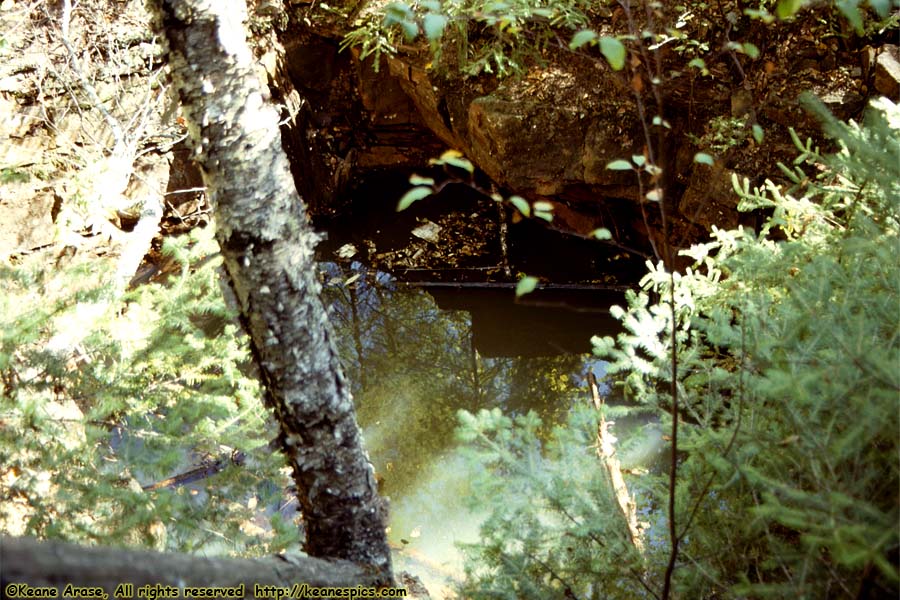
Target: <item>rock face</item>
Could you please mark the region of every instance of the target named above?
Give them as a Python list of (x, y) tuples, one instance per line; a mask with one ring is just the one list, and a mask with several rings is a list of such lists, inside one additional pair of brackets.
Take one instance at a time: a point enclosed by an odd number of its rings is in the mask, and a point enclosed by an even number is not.
[(168, 142), (179, 137), (179, 129), (158, 86), (159, 51), (146, 25), (146, 12), (140, 3), (118, 3), (98, 18), (92, 7), (66, 12), (62, 4), (49, 8), (7, 2), (0, 6), (0, 27), (4, 32), (4, 59), (0, 65), (0, 141), (0, 198), (0, 260), (59, 244), (84, 249), (101, 243), (99, 238), (114, 239), (114, 252), (104, 251), (107, 257), (127, 250), (118, 246), (130, 236), (148, 202), (162, 203), (168, 177)]
[(875, 89), (880, 93), (896, 101), (900, 98), (900, 47), (895, 45), (887, 44), (882, 48), (882, 52), (878, 54), (875, 65), (874, 82)]
[(283, 58), (269, 75), (275, 99), (291, 107), (292, 118), (284, 129), (285, 148), (291, 160), (299, 190), (309, 204), (310, 211), (316, 216), (333, 216), (345, 210), (350, 190), (368, 174), (389, 170), (409, 170), (427, 164), (428, 159), (438, 155), (445, 147), (427, 127), (415, 105), (407, 96), (397, 79), (386, 72), (375, 73), (370, 63), (359, 62), (351, 51), (340, 52), (337, 40), (300, 29), (283, 34)]
[(709, 229), (713, 224), (721, 228), (735, 228), (739, 223), (739, 217), (734, 202), (734, 194), (731, 182), (731, 175), (737, 173), (714, 166), (697, 165), (693, 169), (687, 187), (681, 197), (678, 208), (680, 213), (688, 220)]
[[(685, 55), (664, 46), (659, 55), (665, 76), (658, 87), (660, 110), (641, 55), (629, 55), (624, 72), (613, 72), (597, 51), (569, 52), (564, 43), (543, 48), (541, 57), (515, 77), (465, 76), (451, 64), (435, 64), (427, 44), (402, 46), (395, 56), (382, 56), (378, 67), (352, 47), (341, 52), (342, 41), (359, 16), (378, 9), (363, 2), (338, 8), (295, 0), (288, 3), (252, 2), (250, 25), (260, 74), (268, 79), (273, 101), (282, 106), (284, 143), (299, 190), (319, 223), (397, 203), (412, 172), (446, 179), (447, 174), (429, 167), (428, 160), (453, 147), (475, 163), (477, 189), (552, 203), (554, 220), (544, 226), (581, 237), (602, 226), (611, 230), (616, 247), (651, 257), (663, 238), (659, 205), (642, 197), (651, 185), (646, 173), (641, 187), (635, 173), (607, 170), (610, 160), (646, 155), (649, 138), (663, 173), (671, 242), (681, 247), (704, 238), (712, 225), (731, 226), (748, 220), (737, 213), (731, 182), (732, 173), (756, 183), (778, 175), (775, 161), (790, 162), (796, 154), (787, 129), (796, 128), (800, 137), (819, 137), (819, 127), (796, 101), (802, 91), (813, 91), (841, 119), (857, 117), (871, 94), (900, 95), (898, 48), (877, 39), (839, 39), (820, 35), (824, 8), (802, 12), (793, 22), (771, 27), (744, 17), (709, 24), (709, 30), (689, 32), (725, 49), (729, 40), (752, 40), (761, 49), (758, 58), (724, 50), (704, 53), (708, 74), (686, 66)], [(0, 239), (6, 252), (42, 245), (48, 235), (19, 236), (24, 231), (47, 232), (55, 218), (53, 196), (57, 183), (41, 180), (48, 148), (85, 148), (72, 112), (43, 115), (35, 77), (46, 54), (17, 43), (18, 58), (0, 70), (0, 102), (10, 117), (0, 122), (0, 130), (15, 141), (15, 156), (0, 150), (5, 187), (0, 205), (11, 216)], [(123, 73), (145, 72), (157, 53), (148, 35), (129, 35), (128, 51), (112, 63)], [(490, 200), (481, 209), (464, 216), (495, 237), (503, 230)], [(623, 34), (627, 26), (615, 11), (600, 10), (593, 26)], [(131, 110), (145, 90), (138, 79), (134, 89), (119, 90)], [(714, 168), (692, 162), (697, 151), (715, 158)], [(58, 133), (49, 136), (38, 124), (50, 120)], [(513, 232), (515, 211), (507, 210), (504, 219)], [(172, 113), (166, 115), (166, 126), (179, 132)], [(754, 141), (757, 126), (764, 135), (763, 145)], [(666, 128), (651, 121), (661, 111)], [(453, 231), (445, 230), (440, 239), (453, 239)], [(171, 178), (180, 177), (177, 160)], [(646, 118), (640, 119), (638, 97)]]
[[(633, 227), (642, 220), (637, 209), (637, 188), (635, 174), (610, 171), (604, 165), (618, 157), (637, 153), (640, 126), (635, 121), (621, 118), (634, 110), (627, 100), (601, 102), (601, 98), (624, 97), (608, 79), (608, 74), (590, 62), (564, 70), (535, 70), (521, 79), (498, 82), (489, 78), (466, 80), (441, 76), (424, 69), (425, 57), (389, 58), (376, 73), (371, 61), (359, 61), (351, 51), (340, 53), (334, 40), (305, 30), (285, 34), (283, 67), (270, 74), (272, 86), (283, 99), (294, 95), (304, 98), (293, 122), (286, 128), (285, 145), (295, 167), (298, 184), (315, 218), (334, 218), (370, 197), (372, 205), (381, 202), (370, 191), (371, 180), (397, 173), (393, 189), (379, 192), (393, 194), (394, 202), (404, 193), (409, 173), (428, 171), (428, 161), (450, 147), (460, 150), (479, 168), (484, 190), (492, 187), (506, 196), (517, 193), (531, 200), (551, 200), (558, 216), (551, 226), (585, 236), (601, 225), (618, 231), (623, 242), (646, 247), (646, 233)], [(607, 94), (585, 91), (585, 74), (592, 78), (586, 85), (598, 91), (606, 76)], [(497, 212), (489, 208), (478, 217), (493, 221)], [(486, 222), (484, 229), (497, 230)]]
[[(819, 127), (796, 102), (800, 93), (811, 89), (839, 118), (857, 117), (871, 88), (889, 94), (894, 88), (895, 51), (886, 47), (873, 62), (852, 48), (820, 40), (810, 19), (770, 29), (746, 19), (739, 21), (743, 38), (767, 41), (759, 58), (724, 52), (708, 62), (708, 76), (684, 67), (684, 59), (674, 53), (660, 55), (668, 76), (658, 89), (666, 123), (665, 136), (651, 123), (657, 104), (650, 81), (642, 73), (638, 56), (621, 74), (611, 70), (604, 59), (557, 48), (544, 51), (543, 61), (515, 77), (465, 76), (433, 66), (427, 47), (408, 47), (394, 57), (382, 58), (379, 71), (351, 51), (337, 51), (347, 24), (335, 19), (318, 19), (310, 7), (281, 35), (287, 68), (273, 79), (276, 89), (296, 88), (307, 101), (289, 136), (288, 149), (304, 164), (317, 163), (317, 174), (305, 189), (315, 215), (334, 215), (366, 200), (357, 193), (372, 176), (428, 170), (428, 160), (450, 146), (462, 152), (481, 171), (483, 190), (552, 202), (556, 217), (550, 227), (584, 236), (599, 226), (610, 228), (615, 242), (649, 256), (662, 238), (659, 205), (642, 198), (651, 185), (646, 173), (641, 187), (634, 172), (610, 171), (605, 166), (612, 160), (646, 155), (648, 136), (663, 168), (671, 240), (680, 248), (703, 238), (712, 226), (731, 227), (748, 220), (737, 213), (732, 174), (755, 181), (778, 176), (774, 162), (795, 157), (787, 128), (796, 128), (801, 137), (818, 136)], [(714, 156), (714, 167), (693, 163), (697, 151)], [(754, 141), (755, 126), (763, 130), (765, 146)], [(396, 197), (405, 191), (401, 176)], [(646, 116), (642, 123), (637, 97)]]

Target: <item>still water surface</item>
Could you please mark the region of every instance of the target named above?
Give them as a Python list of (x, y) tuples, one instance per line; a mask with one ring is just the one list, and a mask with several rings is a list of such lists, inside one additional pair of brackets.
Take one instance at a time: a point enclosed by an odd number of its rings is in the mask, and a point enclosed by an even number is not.
[[(367, 271), (360, 263), (321, 265), (325, 279), (325, 300), (329, 304), (345, 371), (352, 384), (360, 423), (385, 496), (391, 500), (390, 542), (395, 551), (395, 570), (408, 570), (421, 577), (434, 597), (439, 597), (462, 572), (462, 556), (456, 544), (475, 541), (482, 516), (466, 510), (470, 469), (456, 451), (455, 431), (458, 411), (498, 407), (509, 415), (535, 411), (548, 426), (563, 422), (573, 404), (590, 401), (584, 378), (590, 369), (602, 379), (606, 364), (587, 353), (566, 353), (562, 343), (549, 343), (536, 353), (537, 342), (563, 333), (560, 339), (584, 338), (578, 349), (589, 348), (590, 335), (615, 334), (611, 329), (597, 330), (610, 320), (574, 304), (567, 308), (572, 317), (560, 320), (561, 303), (530, 309), (521, 320), (490, 329), (473, 324), (472, 311), (485, 316), (484, 298), (472, 291), (472, 310), (442, 310), (426, 290), (397, 283), (388, 274)], [(621, 440), (642, 431), (641, 440), (621, 457), (625, 467), (650, 463), (659, 450), (659, 435), (651, 422), (623, 421), (615, 426)], [(490, 310), (499, 315), (516, 310), (512, 289), (505, 294), (490, 293)], [(525, 335), (519, 329), (540, 331), (538, 337)]]

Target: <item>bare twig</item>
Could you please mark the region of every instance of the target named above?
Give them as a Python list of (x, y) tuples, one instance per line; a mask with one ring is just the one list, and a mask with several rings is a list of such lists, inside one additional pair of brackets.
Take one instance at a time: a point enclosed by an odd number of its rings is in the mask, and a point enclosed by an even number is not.
[[(643, 101), (640, 91), (632, 86), (646, 142), (647, 163), (654, 168), (650, 175), (653, 186), (657, 191), (656, 200), (659, 204), (663, 231), (663, 261), (669, 273), (669, 294), (668, 303), (670, 315), (671, 370), (669, 390), (671, 398), (672, 425), (671, 430), (671, 449), (669, 469), (668, 524), (670, 543), (670, 553), (664, 576), (662, 595), (662, 600), (668, 600), (671, 592), (672, 579), (677, 561), (680, 541), (676, 524), (676, 503), (678, 456), (679, 401), (677, 380), (678, 364), (677, 337), (677, 317), (675, 291), (674, 263), (670, 238), (664, 186), (658, 184), (662, 172), (659, 159), (654, 150)], [(646, 68), (659, 119), (663, 116), (663, 103), (658, 84), (661, 80), (661, 62), (658, 51), (654, 51), (652, 62), (644, 44), (638, 41), (638, 49), (642, 58), (642, 65)], [(629, 0), (619, 0), (625, 14), (631, 31), (638, 31), (631, 9)], [(652, 30), (653, 10), (649, 3), (644, 3), (648, 29)], [(660, 153), (663, 148), (663, 132), (661, 127), (657, 136), (656, 146)], [(644, 196), (641, 189), (640, 203), (643, 211)], [(651, 64), (655, 67), (655, 71), (651, 70)], [(640, 183), (640, 172), (637, 177)]]
[(60, 40), (66, 49), (72, 70), (78, 79), (83, 91), (88, 97), (93, 107), (99, 112), (110, 129), (115, 142), (115, 150), (123, 151), (126, 146), (125, 135), (120, 123), (106, 108), (93, 86), (85, 75), (69, 38), (69, 31), (72, 8), (71, 0), (63, 0), (62, 12), (60, 22), (61, 36)]

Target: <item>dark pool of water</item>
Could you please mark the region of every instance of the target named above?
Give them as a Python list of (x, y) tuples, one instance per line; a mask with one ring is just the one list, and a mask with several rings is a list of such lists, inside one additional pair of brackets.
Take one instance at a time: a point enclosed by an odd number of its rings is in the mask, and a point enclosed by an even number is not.
[[(323, 263), (326, 302), (330, 305), (345, 372), (352, 383), (365, 442), (382, 483), (382, 493), (391, 499), (391, 540), (398, 564), (432, 579), (429, 588), (446, 586), (448, 577), (460, 575), (461, 559), (456, 543), (476, 540), (481, 517), (465, 509), (469, 475), (454, 442), (458, 411), (498, 407), (511, 415), (534, 411), (548, 424), (562, 423), (573, 405), (591, 400), (584, 380), (589, 370), (602, 378), (606, 364), (587, 353), (590, 336), (616, 333), (616, 324), (608, 315), (608, 305), (614, 300), (608, 292), (577, 288), (535, 296), (532, 303), (516, 303), (512, 288), (406, 285), (383, 273), (372, 272), (358, 263)], [(626, 466), (648, 462), (658, 452), (660, 438), (646, 422), (624, 421), (615, 426), (620, 439), (637, 429), (650, 434), (623, 460)]]

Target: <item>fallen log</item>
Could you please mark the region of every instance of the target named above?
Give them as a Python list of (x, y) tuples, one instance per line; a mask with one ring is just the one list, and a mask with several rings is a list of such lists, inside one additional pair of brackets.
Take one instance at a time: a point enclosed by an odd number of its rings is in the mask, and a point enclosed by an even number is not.
[(315, 597), (309, 588), (372, 588), (378, 585), (378, 572), (341, 560), (327, 560), (300, 555), (282, 555), (257, 559), (206, 557), (175, 553), (164, 554), (145, 550), (105, 547), (88, 547), (61, 541), (39, 541), (32, 538), (1, 536), (0, 541), (0, 589), (4, 598), (66, 597), (117, 598), (250, 598)]

